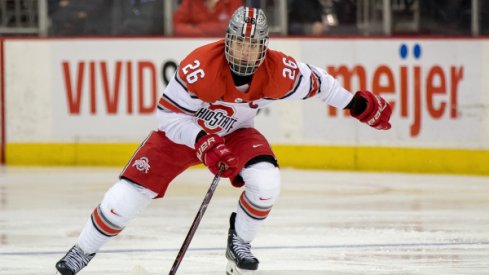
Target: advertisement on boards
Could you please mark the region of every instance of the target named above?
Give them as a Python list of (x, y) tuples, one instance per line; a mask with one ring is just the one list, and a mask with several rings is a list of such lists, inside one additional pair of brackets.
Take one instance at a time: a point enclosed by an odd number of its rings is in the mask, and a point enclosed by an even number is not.
[[(310, 41), (302, 43), (302, 60), (313, 62), (324, 68), (346, 88), (353, 92), (359, 90), (369, 90), (386, 98), (393, 107), (393, 128), (385, 134), (363, 127), (357, 127), (352, 135), (363, 144), (368, 145), (411, 146), (420, 147), (454, 147), (473, 148), (488, 147), (480, 138), (485, 126), (484, 117), (487, 107), (483, 94), (487, 87), (482, 86), (480, 81), (483, 77), (483, 62), (480, 57), (483, 51), (483, 44), (477, 41), (409, 40), (366, 40), (366, 41), (322, 43), (318, 41)], [(344, 139), (345, 120), (352, 120), (342, 111), (328, 107), (320, 124), (315, 118), (322, 119), (316, 108), (304, 108), (304, 120), (309, 138), (330, 139), (334, 135), (333, 142), (338, 143)]]
[[(487, 119), (488, 101), (482, 92), (488, 90), (487, 83), (481, 81), (485, 69), (483, 58), (488, 42), (475, 40), (357, 39), (271, 39), (270, 48), (282, 51), (300, 61), (318, 66), (337, 79), (344, 87), (353, 92), (362, 89), (370, 90), (389, 100), (393, 107), (392, 130), (380, 133), (356, 122), (345, 111), (335, 109), (313, 99), (302, 102), (279, 102), (260, 112), (255, 124), (274, 144), (348, 145), (406, 147), (487, 149)], [(7, 46), (11, 62), (5, 62), (9, 73), (6, 80), (10, 95), (7, 103), (23, 103), (24, 108), (7, 110), (21, 126), (8, 128), (9, 140), (20, 142), (138, 142), (157, 126), (154, 111), (159, 98), (181, 59), (197, 47), (214, 40), (196, 39), (99, 39), (61, 40), (28, 43), (11, 40)], [(27, 131), (37, 134), (26, 135)]]

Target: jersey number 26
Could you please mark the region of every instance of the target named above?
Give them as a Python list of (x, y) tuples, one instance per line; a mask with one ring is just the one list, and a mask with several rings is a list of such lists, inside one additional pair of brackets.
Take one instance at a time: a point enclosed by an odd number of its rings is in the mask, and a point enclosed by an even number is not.
[(194, 83), (200, 78), (204, 78), (205, 74), (204, 70), (198, 67), (200, 66), (200, 60), (194, 60), (193, 64), (189, 64), (183, 67), (182, 70), (185, 75), (186, 75), (186, 79), (189, 84), (193, 84)]
[(296, 71), (294, 70), (298, 68), (297, 64), (293, 61), (291, 60), (287, 60), (285, 56), (283, 59), (283, 63), (286, 67), (284, 68), (282, 73), (283, 77), (287, 77), (291, 79), (292, 81), (295, 77)]

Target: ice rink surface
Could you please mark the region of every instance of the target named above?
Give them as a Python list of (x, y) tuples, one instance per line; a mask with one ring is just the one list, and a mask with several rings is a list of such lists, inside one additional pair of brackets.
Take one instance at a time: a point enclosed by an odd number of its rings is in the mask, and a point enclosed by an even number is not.
[[(311, 171), (282, 169), (282, 193), (253, 244), (255, 254), (261, 261), (259, 274), (489, 274), (489, 177), (444, 175), (431, 175)], [(116, 180), (120, 169), (105, 168), (8, 168), (0, 172), (0, 275), (37, 274), (55, 274), (54, 264), (74, 243), (93, 209), (100, 201), (104, 193)], [(170, 187), (164, 199), (156, 200), (118, 236), (106, 245), (81, 274), (133, 274), (134, 267), (141, 266), (152, 274), (167, 274), (212, 180), (212, 175), (204, 169), (191, 169), (177, 178)], [(242, 190), (231, 187), (227, 179), (222, 179), (177, 274), (225, 274), (226, 260), (224, 254), (230, 212), (236, 209), (238, 197)]]

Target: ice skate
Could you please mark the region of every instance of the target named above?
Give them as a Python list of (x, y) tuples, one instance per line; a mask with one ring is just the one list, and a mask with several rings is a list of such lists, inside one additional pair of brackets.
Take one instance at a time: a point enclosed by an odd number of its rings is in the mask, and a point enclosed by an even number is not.
[(236, 213), (232, 212), (230, 219), (230, 228), (228, 232), (228, 236), (226, 253), (226, 257), (228, 260), (226, 271), (226, 275), (253, 274), (258, 268), (259, 262), (257, 258), (251, 253), (251, 245), (243, 241), (236, 233), (234, 227)]
[(82, 251), (83, 250), (76, 245), (73, 246), (61, 260), (56, 263), (56, 268), (61, 275), (74, 275), (78, 273), (82, 269), (86, 266), (95, 255), (95, 253), (87, 255)]

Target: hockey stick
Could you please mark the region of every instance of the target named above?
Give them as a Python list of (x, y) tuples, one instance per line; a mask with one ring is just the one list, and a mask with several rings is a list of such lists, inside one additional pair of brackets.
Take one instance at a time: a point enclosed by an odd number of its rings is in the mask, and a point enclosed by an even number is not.
[(176, 272), (183, 258), (192, 239), (203, 216), (212, 197), (220, 179), (221, 175), (225, 168), (221, 166), (220, 170), (218, 172), (215, 176), (206, 194), (197, 214), (181, 247), (178, 253), (171, 269), (168, 275), (173, 275), (177, 273)]

